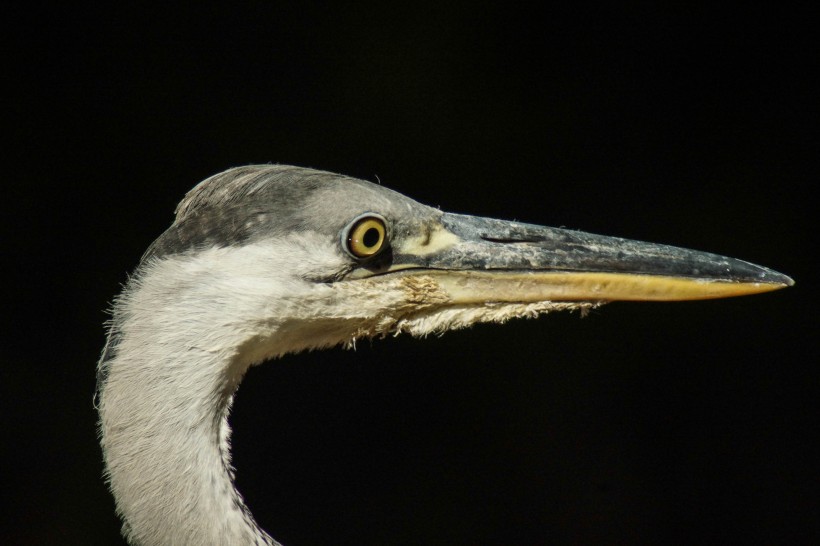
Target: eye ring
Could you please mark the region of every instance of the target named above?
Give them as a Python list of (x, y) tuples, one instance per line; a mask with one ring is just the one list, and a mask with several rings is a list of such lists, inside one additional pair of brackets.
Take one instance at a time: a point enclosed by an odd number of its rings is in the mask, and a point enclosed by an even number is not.
[(388, 236), (387, 224), (384, 218), (374, 213), (365, 213), (354, 219), (342, 233), (342, 245), (347, 253), (353, 257), (360, 260), (368, 259), (377, 254), (387, 246)]

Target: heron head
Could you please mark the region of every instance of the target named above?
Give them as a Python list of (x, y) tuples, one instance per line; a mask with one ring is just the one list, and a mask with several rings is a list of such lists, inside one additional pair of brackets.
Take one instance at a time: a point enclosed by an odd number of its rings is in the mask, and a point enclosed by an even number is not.
[(98, 366), (97, 406), (100, 413), (100, 435), (108, 480), (124, 523), (124, 534), (136, 544), (275, 544), (255, 522), (232, 484), (227, 416), (236, 390), (249, 366), (290, 352), (354, 343), (358, 339), (401, 332), (423, 335), (483, 322), (535, 315), (557, 309), (585, 309), (610, 300), (672, 300), (721, 297), (768, 291), (793, 284), (787, 276), (742, 261), (694, 251), (579, 232), (441, 212), (375, 184), (309, 169), (266, 165), (232, 169), (203, 181), (183, 199), (171, 227), (152, 244), (114, 305), (106, 346)]
[(250, 361), (260, 361), (283, 353), (353, 342), (357, 339), (400, 332), (422, 335), (489, 321), (499, 321), (561, 309), (584, 309), (612, 300), (680, 300), (715, 298), (765, 292), (793, 284), (791, 279), (772, 270), (735, 259), (702, 252), (563, 229), (441, 212), (379, 185), (334, 174), (295, 167), (268, 165), (236, 168), (207, 179), (190, 192), (178, 207), (175, 223), (152, 245), (142, 260), (143, 275), (160, 268), (176, 267), (176, 275), (162, 274), (176, 284), (164, 288), (167, 297), (194, 291), (190, 301), (206, 302), (219, 312), (203, 319), (233, 324), (242, 332)]

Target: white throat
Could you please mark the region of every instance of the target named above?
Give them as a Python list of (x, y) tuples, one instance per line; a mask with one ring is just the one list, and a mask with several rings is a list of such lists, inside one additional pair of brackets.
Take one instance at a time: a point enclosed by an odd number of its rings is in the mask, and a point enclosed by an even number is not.
[[(326, 263), (314, 263), (316, 253), (306, 252), (328, 244), (322, 239), (304, 232), (269, 243), (213, 249), (155, 260), (144, 266), (115, 303), (110, 335), (117, 340), (111, 359), (101, 364), (103, 379), (99, 400), (100, 432), (108, 480), (124, 523), (123, 532), (130, 543), (143, 545), (178, 544), (221, 545), (278, 544), (255, 523), (234, 486), (230, 455), (228, 415), (234, 393), (249, 366), (291, 352), (352, 342), (359, 333), (373, 331), (367, 324), (380, 308), (401, 308), (402, 292), (387, 292), (363, 305), (354, 298), (346, 298), (344, 284), (309, 281), (312, 271), (332, 271), (345, 265), (330, 248), (318, 255), (328, 256)], [(282, 271), (293, 271), (294, 260), (301, 274), (286, 276)]]
[(175, 544), (225, 544), (248, 545), (277, 544), (255, 522), (234, 487), (230, 456), (228, 414), (234, 392), (251, 361), (238, 351), (254, 335), (252, 325), (241, 319), (239, 306), (248, 303), (223, 290), (219, 272), (203, 267), (210, 261), (216, 264), (221, 256), (213, 255), (210, 259), (177, 258), (160, 261), (146, 269), (117, 302), (113, 329), (120, 338), (113, 359), (105, 365), (107, 376), (100, 397), (100, 429), (108, 478), (124, 523), (123, 532), (131, 544), (148, 545)]
[[(144, 266), (115, 304), (111, 335), (118, 340), (112, 357), (101, 365), (104, 378), (100, 394), (100, 432), (108, 478), (129, 542), (142, 545), (188, 544), (209, 545), (245, 545), (278, 544), (258, 527), (234, 487), (230, 456), (228, 415), (233, 394), (249, 366), (291, 352), (354, 343), (357, 338), (402, 331), (421, 336), (484, 321), (504, 321), (515, 316), (534, 316), (551, 310), (577, 308), (577, 304), (548, 303), (452, 306), (424, 276), (373, 281), (326, 283), (307, 280), (313, 271), (331, 271), (344, 266), (343, 258), (334, 258), (334, 251), (308, 254), (304, 249), (328, 244), (304, 232), (270, 243), (207, 250), (155, 260)], [(294, 260), (300, 264), (299, 276), (284, 276), (282, 271), (293, 271)], [(311, 263), (316, 255), (328, 256), (326, 263)]]

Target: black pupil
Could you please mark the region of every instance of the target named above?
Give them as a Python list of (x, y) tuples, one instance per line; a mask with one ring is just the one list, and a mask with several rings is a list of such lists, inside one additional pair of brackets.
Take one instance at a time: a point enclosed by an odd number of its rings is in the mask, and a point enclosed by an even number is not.
[(370, 248), (374, 246), (378, 243), (380, 237), (379, 230), (375, 228), (369, 228), (364, 234), (362, 238), (363, 243), (366, 247)]

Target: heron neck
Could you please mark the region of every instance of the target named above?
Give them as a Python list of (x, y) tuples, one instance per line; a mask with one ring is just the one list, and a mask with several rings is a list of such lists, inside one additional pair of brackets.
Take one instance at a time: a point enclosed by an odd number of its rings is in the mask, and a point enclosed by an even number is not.
[(124, 523), (124, 534), (133, 544), (272, 545), (277, 543), (259, 528), (234, 487), (229, 447), (230, 429), (227, 418), (234, 392), (247, 368), (234, 355), (219, 348), (231, 344), (217, 342), (215, 346), (202, 345), (205, 339), (215, 339), (206, 325), (193, 340), (188, 334), (170, 332), (160, 327), (154, 328), (133, 316), (120, 326), (120, 339), (115, 356), (107, 365), (107, 377), (100, 398), (100, 429), (108, 478)]

